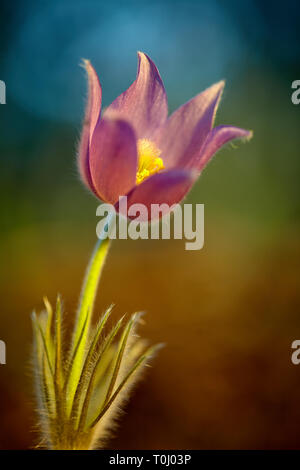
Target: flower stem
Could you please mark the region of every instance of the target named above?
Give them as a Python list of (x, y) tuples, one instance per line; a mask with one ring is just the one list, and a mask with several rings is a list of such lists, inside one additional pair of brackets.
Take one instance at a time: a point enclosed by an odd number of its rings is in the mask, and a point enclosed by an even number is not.
[(113, 223), (111, 218), (104, 229), (107, 234), (106, 239), (104, 236), (100, 237), (96, 244), (87, 269), (83, 284), (77, 316), (74, 327), (73, 338), (71, 353), (71, 357), (74, 356), (72, 362), (72, 368), (69, 375), (69, 381), (66, 388), (67, 408), (67, 414), (71, 412), (73, 400), (80, 377), (84, 359), (92, 315), (98, 284), (110, 245), (110, 241), (108, 235)]

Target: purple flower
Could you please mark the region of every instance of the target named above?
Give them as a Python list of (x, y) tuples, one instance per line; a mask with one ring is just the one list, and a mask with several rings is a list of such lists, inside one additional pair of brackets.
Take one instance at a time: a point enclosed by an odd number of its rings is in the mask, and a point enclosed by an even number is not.
[(166, 203), (170, 206), (181, 201), (190, 189), (204, 168), (216, 152), (225, 144), (234, 139), (250, 139), (252, 132), (240, 128), (222, 125), (213, 128), (214, 119), (224, 86), (223, 80), (213, 85), (180, 107), (168, 118), (167, 98), (163, 83), (155, 65), (146, 54), (138, 52), (139, 61), (137, 77), (130, 87), (117, 98), (105, 111), (101, 117), (101, 104), (102, 92), (98, 77), (90, 62), (85, 61), (89, 86), (88, 101), (79, 150), (78, 164), (81, 176), (84, 182), (99, 199), (112, 204), (118, 209), (118, 201), (120, 196), (126, 195), (128, 208), (135, 203), (143, 203), (147, 208), (150, 215), (150, 205)]

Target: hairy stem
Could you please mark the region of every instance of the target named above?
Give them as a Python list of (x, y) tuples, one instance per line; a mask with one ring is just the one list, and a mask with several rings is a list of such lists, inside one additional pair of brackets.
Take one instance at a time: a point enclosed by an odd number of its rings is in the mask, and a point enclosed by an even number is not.
[(95, 298), (100, 277), (104, 266), (110, 243), (108, 235), (112, 227), (112, 220), (110, 220), (104, 230), (107, 232), (107, 237), (101, 236), (97, 242), (89, 264), (86, 273), (82, 288), (80, 302), (74, 329), (71, 356), (76, 348), (76, 356), (72, 362), (66, 394), (67, 398), (67, 413), (70, 414), (72, 407), (73, 400), (81, 373), (88, 339), (90, 326)]

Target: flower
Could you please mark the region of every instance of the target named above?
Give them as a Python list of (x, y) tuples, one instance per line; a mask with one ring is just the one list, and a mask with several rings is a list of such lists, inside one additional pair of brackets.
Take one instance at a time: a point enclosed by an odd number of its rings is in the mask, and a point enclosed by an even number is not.
[(166, 204), (170, 206), (181, 201), (189, 191), (204, 168), (218, 150), (232, 139), (249, 139), (253, 132), (224, 124), (213, 128), (214, 119), (224, 86), (224, 80), (216, 83), (180, 107), (169, 118), (166, 94), (162, 80), (154, 63), (146, 54), (138, 52), (139, 60), (137, 78), (127, 90), (114, 100), (101, 116), (102, 90), (97, 74), (89, 61), (84, 61), (88, 77), (89, 91), (85, 119), (79, 149), (78, 161), (80, 174), (84, 182), (96, 196), (107, 203), (114, 204), (117, 210), (119, 197), (127, 195), (127, 208), (136, 203), (144, 204), (150, 213), (151, 204)]

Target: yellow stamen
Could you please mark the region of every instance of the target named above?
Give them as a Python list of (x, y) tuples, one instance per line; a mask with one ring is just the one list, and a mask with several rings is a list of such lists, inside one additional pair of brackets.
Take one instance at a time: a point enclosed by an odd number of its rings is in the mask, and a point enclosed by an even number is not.
[(160, 158), (161, 151), (153, 142), (147, 139), (139, 139), (137, 143), (138, 157), (138, 166), (136, 178), (136, 183), (139, 184), (147, 178), (152, 175), (164, 169), (165, 168), (163, 162), (162, 158)]

